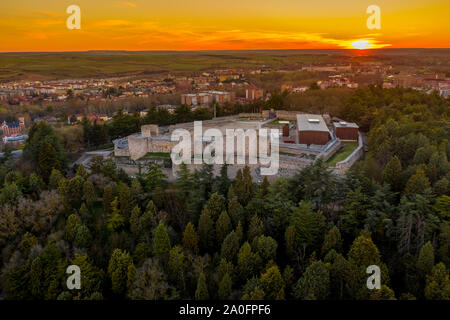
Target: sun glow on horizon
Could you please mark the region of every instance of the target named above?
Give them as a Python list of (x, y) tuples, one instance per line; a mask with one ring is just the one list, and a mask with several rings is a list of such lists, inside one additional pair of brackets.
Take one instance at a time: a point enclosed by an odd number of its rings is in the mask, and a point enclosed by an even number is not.
[(365, 49), (369, 49), (373, 48), (373, 44), (371, 44), (369, 40), (356, 40), (351, 43), (352, 48), (355, 49), (363, 50)]
[(378, 49), (387, 47), (391, 46), (391, 44), (383, 43), (379, 43), (378, 41), (371, 39), (360, 39), (356, 40), (351, 40), (344, 46), (348, 49), (364, 50), (371, 49)]

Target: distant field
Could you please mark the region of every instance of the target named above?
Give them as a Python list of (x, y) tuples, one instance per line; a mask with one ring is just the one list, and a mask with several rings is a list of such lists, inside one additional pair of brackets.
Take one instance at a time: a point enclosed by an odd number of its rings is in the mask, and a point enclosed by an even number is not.
[(442, 71), (450, 73), (449, 59), (450, 49), (388, 49), (369, 52), (358, 52), (346, 50), (269, 50), (247, 51), (212, 51), (178, 52), (163, 51), (153, 52), (103, 51), (52, 53), (0, 53), (0, 81), (24, 79), (51, 79), (113, 76), (142, 75), (158, 73), (183, 73), (195, 71), (204, 71), (225, 68), (240, 68), (271, 67), (277, 69), (294, 70), (305, 65), (321, 63), (350, 63), (368, 61), (376, 61), (395, 64), (404, 68), (422, 66), (423, 72), (437, 68)]
[(133, 53), (129, 52), (121, 53), (114, 52), (106, 53), (82, 52), (84, 53), (6, 53), (0, 54), (0, 80), (31, 79), (51, 79), (113, 76), (140, 75), (171, 72), (202, 71), (211, 70), (219, 68), (251, 68), (267, 66), (274, 67), (281, 67), (289, 65), (298, 65), (323, 61), (327, 56), (299, 55), (275, 55), (247, 53), (220, 54), (206, 53), (154, 53), (150, 52), (140, 53)]

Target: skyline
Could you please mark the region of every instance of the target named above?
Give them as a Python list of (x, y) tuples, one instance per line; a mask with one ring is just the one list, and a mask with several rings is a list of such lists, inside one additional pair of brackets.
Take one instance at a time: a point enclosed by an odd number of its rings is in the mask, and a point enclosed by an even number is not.
[[(126, 1), (112, 1), (100, 0), (93, 3), (86, 0), (72, 1), (45, 0), (37, 4), (30, 0), (18, 0), (13, 3), (0, 3), (0, 52), (34, 52), (110, 50), (139, 51), (265, 50), (290, 49), (352, 49), (403, 48), (450, 48), (450, 28), (447, 21), (447, 14), (450, 10), (450, 2), (441, 0), (426, 1), (420, 0), (390, 2), (386, 1), (367, 1), (348, 0), (337, 3), (329, 0), (313, 3), (302, 1), (284, 0), (262, 3), (252, 0), (241, 3), (236, 0), (211, 4), (206, 0), (192, 0), (188, 1), (170, 0), (164, 3), (140, 0)], [(81, 8), (81, 30), (70, 30), (65, 26), (68, 15), (65, 10), (74, 3)], [(369, 16), (366, 12), (367, 7), (374, 4), (381, 8), (381, 30), (369, 30), (365, 24)]]

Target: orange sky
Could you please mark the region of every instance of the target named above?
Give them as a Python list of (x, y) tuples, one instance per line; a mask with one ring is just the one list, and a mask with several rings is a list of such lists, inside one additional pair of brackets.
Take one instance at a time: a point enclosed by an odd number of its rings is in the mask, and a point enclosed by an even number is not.
[[(236, 49), (296, 49), (311, 48), (390, 47), (396, 48), (419, 47), (450, 47), (449, 0), (317, 0), (313, 1), (293, 0), (133, 0), (126, 1), (104, 0), (0, 0), (0, 51), (68, 51), (91, 50), (203, 50)], [(66, 26), (66, 7), (76, 3), (81, 9), (81, 30), (69, 30)], [(369, 30), (366, 25), (366, 7), (376, 4), (381, 8), (381, 30)]]

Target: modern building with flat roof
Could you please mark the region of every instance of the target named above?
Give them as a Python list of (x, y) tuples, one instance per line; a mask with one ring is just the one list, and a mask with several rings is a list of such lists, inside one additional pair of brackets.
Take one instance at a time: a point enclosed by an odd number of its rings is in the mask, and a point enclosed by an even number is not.
[(297, 114), (297, 118), (298, 142), (299, 144), (314, 145), (324, 145), (328, 143), (331, 138), (331, 134), (325, 122), (325, 121), (321, 115), (307, 114)]
[(335, 130), (336, 135), (339, 139), (344, 140), (353, 140), (357, 141), (358, 139), (359, 126), (355, 123), (348, 122), (342, 121), (338, 121), (340, 122), (335, 122), (333, 123)]

